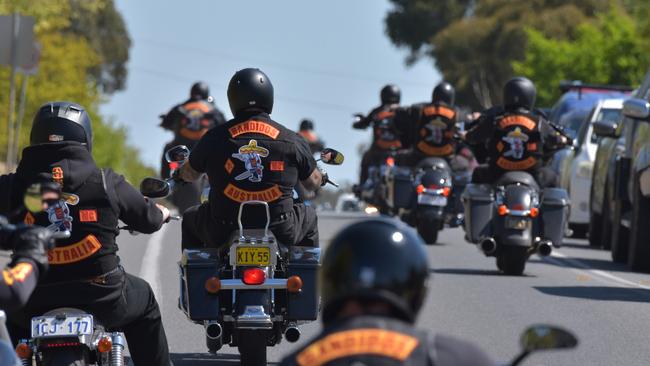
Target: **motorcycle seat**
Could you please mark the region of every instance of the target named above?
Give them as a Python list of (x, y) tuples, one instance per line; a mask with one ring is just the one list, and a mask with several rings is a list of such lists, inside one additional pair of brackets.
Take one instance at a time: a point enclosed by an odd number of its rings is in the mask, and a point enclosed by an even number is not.
[(536, 181), (532, 175), (526, 172), (520, 171), (515, 171), (511, 172), (508, 172), (502, 175), (497, 181), (495, 185), (500, 186), (505, 186), (518, 183), (528, 186), (536, 190), (539, 190), (539, 186)]

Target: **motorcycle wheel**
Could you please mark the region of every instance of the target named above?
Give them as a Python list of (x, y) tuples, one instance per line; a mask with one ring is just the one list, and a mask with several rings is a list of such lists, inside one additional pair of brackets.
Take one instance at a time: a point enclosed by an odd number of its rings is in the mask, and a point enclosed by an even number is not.
[(422, 220), (418, 223), (417, 230), (420, 235), (424, 240), (427, 245), (432, 245), (436, 243), (438, 239), (438, 231), (439, 233), (438, 226), (439, 225), (437, 222), (433, 222)]
[(72, 348), (53, 349), (48, 350), (42, 354), (42, 361), (39, 366), (84, 366), (89, 365), (89, 357), (87, 349), (84, 347), (76, 347)]
[(242, 330), (238, 338), (244, 341), (237, 346), (240, 354), (241, 366), (262, 366), (266, 365), (267, 356), (266, 352), (267, 342), (266, 333), (264, 332), (249, 330)]
[(499, 259), (501, 262), (501, 269), (506, 275), (517, 276), (522, 275), (525, 269), (526, 262), (528, 258), (527, 252), (528, 248), (524, 247), (520, 247), (505, 247), (502, 251), (497, 258), (497, 267), (499, 267)]

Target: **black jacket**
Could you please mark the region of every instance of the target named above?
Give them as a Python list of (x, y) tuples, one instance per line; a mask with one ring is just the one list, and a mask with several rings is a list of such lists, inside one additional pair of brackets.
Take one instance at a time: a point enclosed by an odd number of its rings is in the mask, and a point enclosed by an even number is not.
[(198, 100), (188, 99), (188, 100), (173, 107), (164, 117), (160, 125), (163, 128), (172, 131), (175, 136), (174, 140), (175, 144), (184, 144), (191, 148), (208, 130), (218, 125), (224, 124), (226, 121), (222, 112), (218, 110), (214, 104), (204, 100)]
[[(51, 268), (45, 278), (45, 282), (57, 282), (92, 278), (112, 270), (120, 263), (116, 253), (118, 249), (115, 240), (118, 233), (118, 219), (136, 230), (145, 233), (151, 233), (158, 230), (162, 224), (162, 213), (153, 202), (147, 200), (121, 176), (108, 169), (99, 169), (84, 145), (74, 142), (62, 142), (30, 146), (23, 150), (23, 156), (15, 174), (0, 176), (0, 213), (9, 217), (12, 222), (23, 222), (49, 227), (54, 230), (70, 230), (71, 238), (59, 242), (48, 254)], [(62, 185), (63, 199), (56, 204), (50, 206), (46, 212), (33, 215), (25, 211), (22, 206), (22, 198), (26, 189), (32, 184), (44, 181), (54, 181)]]
[(479, 366), (496, 365), (484, 352), (472, 344), (451, 337), (440, 335), (432, 335), (414, 328), (409, 324), (399, 320), (374, 316), (360, 316), (336, 323), (325, 328), (322, 333), (308, 344), (284, 359), (279, 365), (286, 366), (298, 365), (302, 366), (319, 365), (337, 366), (358, 365), (418, 365), (441, 366)]

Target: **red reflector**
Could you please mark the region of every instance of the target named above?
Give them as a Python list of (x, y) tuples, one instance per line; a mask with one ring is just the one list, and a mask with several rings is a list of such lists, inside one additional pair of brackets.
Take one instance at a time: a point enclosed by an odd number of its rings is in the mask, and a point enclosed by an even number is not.
[(52, 348), (71, 347), (76, 347), (81, 345), (81, 343), (77, 342), (62, 342), (58, 343), (46, 343), (42, 345), (41, 346), (41, 347), (48, 348)]
[(179, 167), (179, 163), (177, 162), (169, 162), (169, 166), (170, 170), (175, 170)]
[(393, 167), (395, 165), (395, 161), (393, 157), (389, 157), (386, 159), (386, 163), (389, 167)]
[(245, 269), (243, 273), (243, 282), (248, 285), (259, 285), (264, 283), (265, 279), (265, 273), (262, 269), (258, 268), (251, 268), (249, 269)]

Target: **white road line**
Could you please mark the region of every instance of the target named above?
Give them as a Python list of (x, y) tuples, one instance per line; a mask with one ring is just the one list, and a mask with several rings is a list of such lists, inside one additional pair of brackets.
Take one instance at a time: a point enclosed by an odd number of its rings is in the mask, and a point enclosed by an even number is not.
[(557, 261), (552, 258), (546, 258), (552, 262), (559, 262), (564, 261), (581, 269), (576, 269), (576, 271), (591, 274), (602, 280), (604, 282), (624, 287), (631, 287), (646, 290), (650, 290), (650, 286), (646, 286), (611, 274), (605, 271), (594, 269), (579, 260), (571, 258), (561, 253), (554, 251), (551, 256), (561, 259)]
[[(163, 305), (163, 300), (161, 288), (161, 282), (159, 274), (159, 260), (162, 249), (162, 242), (169, 225), (164, 224), (160, 230), (151, 235), (147, 244), (147, 248), (143, 256), (140, 273), (140, 277), (147, 281), (151, 287), (158, 303)], [(162, 312), (162, 305), (160, 307)]]

